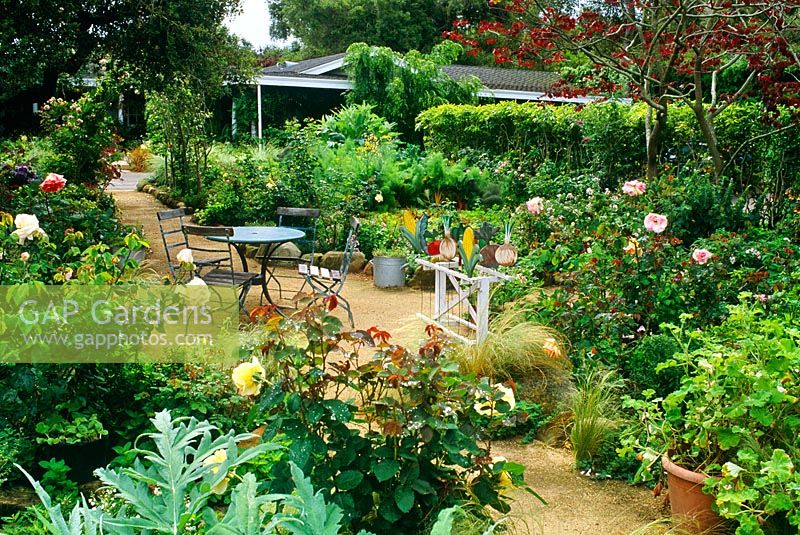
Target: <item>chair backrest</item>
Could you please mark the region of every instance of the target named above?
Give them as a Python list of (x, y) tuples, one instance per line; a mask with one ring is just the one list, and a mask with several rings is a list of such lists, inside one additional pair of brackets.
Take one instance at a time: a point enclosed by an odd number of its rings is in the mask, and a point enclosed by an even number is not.
[(183, 231), (184, 217), (187, 215), (184, 209), (174, 209), (165, 211), (157, 212), (157, 217), (161, 234), (162, 240), (165, 250), (168, 267), (172, 276), (175, 277), (175, 269), (180, 265), (173, 257), (173, 250), (177, 249), (176, 253), (184, 248), (188, 248), (188, 242), (186, 236)]
[(341, 266), (340, 265), (341, 280), (340, 284), (344, 284), (345, 279), (348, 272), (351, 261), (354, 254), (358, 248), (358, 244), (357, 235), (360, 227), (360, 223), (359, 219), (355, 217), (350, 217), (350, 228), (344, 250)]
[(194, 240), (190, 247), (194, 255), (197, 252), (205, 253), (219, 261), (214, 263), (213, 268), (223, 270), (230, 271), (232, 284), (234, 286), (233, 250), (232, 243), (227, 239), (234, 235), (233, 227), (216, 227), (192, 225), (183, 225), (182, 230), (186, 237), (187, 244), (190, 242), (189, 236), (195, 236), (203, 238), (218, 237), (226, 238), (224, 241), (213, 241), (208, 239)]
[(321, 210), (313, 208), (278, 207), (276, 211), (278, 218), (277, 225), (296, 229), (305, 233), (305, 238), (293, 241), (299, 246), (304, 245), (310, 248), (313, 264), (313, 256), (315, 252), (317, 225)]

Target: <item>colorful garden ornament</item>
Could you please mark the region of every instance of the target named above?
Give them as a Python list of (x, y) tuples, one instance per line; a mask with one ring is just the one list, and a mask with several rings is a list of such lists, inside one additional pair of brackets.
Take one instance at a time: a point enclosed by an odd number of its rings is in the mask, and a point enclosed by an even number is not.
[(508, 267), (513, 266), (517, 260), (517, 249), (512, 245), (510, 243), (511, 234), (513, 226), (509, 221), (504, 224), (504, 243), (498, 247), (495, 253), (495, 258), (498, 264)]

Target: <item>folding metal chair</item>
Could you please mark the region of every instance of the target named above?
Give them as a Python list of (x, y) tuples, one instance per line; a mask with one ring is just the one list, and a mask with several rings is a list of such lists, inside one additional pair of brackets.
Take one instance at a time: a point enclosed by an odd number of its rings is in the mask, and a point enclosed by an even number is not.
[(351, 216), (350, 229), (344, 251), (342, 261), (338, 270), (332, 270), (313, 265), (313, 263), (306, 264), (302, 263), (298, 266), (299, 273), (304, 276), (306, 283), (310, 286), (317, 296), (323, 298), (335, 296), (339, 305), (347, 312), (350, 324), (354, 329), (354, 320), (350, 304), (341, 294), (353, 255), (357, 248), (357, 235), (360, 225), (359, 219)]
[[(187, 236), (183, 231), (184, 219), (187, 215), (184, 209), (174, 209), (156, 213), (164, 246), (169, 270), (174, 279), (176, 276), (176, 269), (180, 267), (180, 263), (173, 256), (172, 250), (190, 249), (190, 245)], [(224, 258), (212, 258), (208, 259), (195, 259), (194, 263), (196, 267), (201, 267), (215, 266), (224, 260)]]
[(240, 289), (239, 298), (240, 309), (246, 311), (244, 304), (247, 295), (251, 287), (255, 284), (261, 284), (261, 278), (259, 274), (255, 273), (235, 271), (233, 267), (233, 247), (229, 239), (234, 234), (233, 227), (212, 227), (189, 225), (183, 225), (183, 230), (188, 244), (189, 236), (196, 236), (206, 238), (201, 244), (193, 244), (192, 250), (215, 255), (226, 255), (218, 262), (211, 269), (203, 274), (202, 268), (198, 267), (197, 274), (208, 286), (232, 286)]

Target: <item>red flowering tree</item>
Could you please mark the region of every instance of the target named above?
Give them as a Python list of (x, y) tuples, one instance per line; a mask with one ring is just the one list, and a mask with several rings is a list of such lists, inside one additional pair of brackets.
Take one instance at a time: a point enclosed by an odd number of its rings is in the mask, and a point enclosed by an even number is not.
[[(507, 22), (481, 21), (478, 25), (460, 18), (445, 36), (468, 46), (472, 55), (481, 50), (491, 51), (497, 63), (515, 62), (524, 67), (535, 68), (564, 62), (577, 53), (590, 61), (592, 67), (584, 74), (573, 76), (557, 90), (559, 94), (570, 96), (622, 92), (649, 105), (646, 121), (647, 175), (652, 178), (657, 172), (661, 143), (670, 106), (679, 102), (688, 104), (694, 112), (718, 178), (725, 170), (725, 160), (715, 134), (714, 121), (730, 104), (760, 90), (769, 108), (774, 110), (778, 104), (797, 106), (800, 102), (800, 86), (790, 74), (800, 66), (798, 50), (800, 0), (597, 0), (583, 2), (578, 10), (568, 3), (559, 9), (540, 0), (489, 0), (491, 5), (503, 5), (510, 16)], [(733, 71), (742, 72), (734, 87), (722, 90), (721, 79), (731, 80)]]

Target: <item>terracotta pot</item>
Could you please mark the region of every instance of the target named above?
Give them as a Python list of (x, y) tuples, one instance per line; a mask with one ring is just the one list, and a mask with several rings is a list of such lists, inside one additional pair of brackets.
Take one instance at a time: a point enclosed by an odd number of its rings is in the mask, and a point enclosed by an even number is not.
[(665, 455), (662, 459), (662, 465), (667, 474), (667, 484), (672, 515), (677, 527), (685, 532), (701, 534), (724, 534), (730, 532), (730, 524), (713, 511), (712, 506), (715, 498), (711, 495), (703, 493), (704, 480), (708, 477), (704, 474), (688, 470), (672, 463)]

